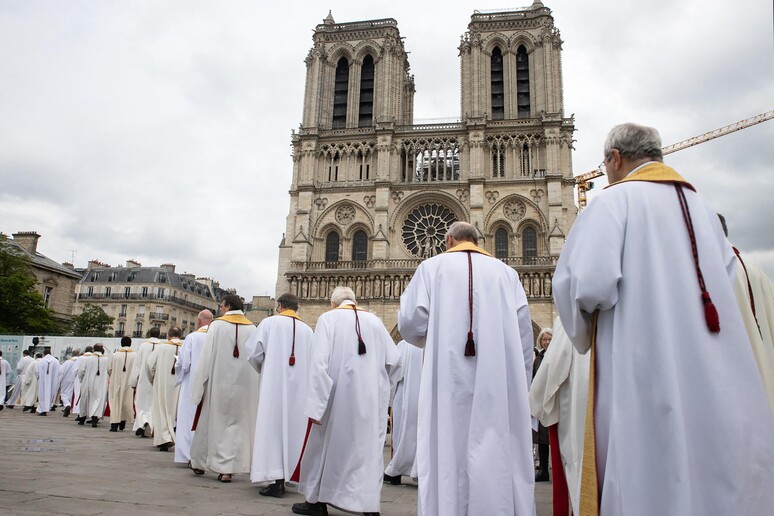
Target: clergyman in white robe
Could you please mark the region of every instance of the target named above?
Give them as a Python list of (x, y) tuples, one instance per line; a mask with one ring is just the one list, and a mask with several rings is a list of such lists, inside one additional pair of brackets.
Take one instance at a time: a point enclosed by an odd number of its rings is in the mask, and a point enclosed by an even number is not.
[(103, 417), (107, 402), (107, 392), (109, 377), (107, 369), (107, 360), (102, 351), (97, 349), (97, 344), (95, 350), (91, 355), (82, 357), (79, 361), (79, 368), (78, 375), (81, 385), (79, 406), (80, 424), (90, 417), (92, 426), (96, 428), (98, 420)]
[(74, 393), (74, 384), (78, 373), (77, 362), (80, 354), (76, 349), (73, 356), (62, 364), (59, 371), (60, 392), (60, 396), (64, 409), (64, 417), (68, 417), (73, 407), (77, 393)]
[(587, 420), (580, 512), (596, 511), (597, 499), (601, 515), (624, 514), (628, 516), (731, 514), (769, 514), (774, 504), (774, 422), (733, 292), (736, 259), (715, 214), (687, 181), (661, 162), (661, 141), (654, 129), (626, 123), (611, 130), (605, 146), (607, 171), (612, 183), (580, 214), (566, 240), (553, 279), (553, 295), (563, 326), (578, 352), (592, 351), (590, 374), (595, 375), (592, 420)]
[(58, 360), (48, 352), (34, 370), (38, 380), (38, 414), (45, 415), (52, 409), (57, 392), (58, 382), (58, 376), (60, 365)]
[(191, 401), (191, 374), (198, 361), (199, 354), (206, 338), (206, 333), (213, 316), (210, 312), (208, 323), (201, 326), (195, 331), (187, 335), (180, 350), (179, 358), (176, 365), (176, 381), (180, 387), (178, 399), (174, 462), (187, 464), (191, 459), (190, 452), (193, 435), (192, 426), (197, 406)]
[[(589, 363), (590, 354), (580, 354), (575, 349), (557, 318), (553, 326), (551, 343), (532, 382), (529, 398), (532, 415), (546, 427), (558, 425), (558, 439), (562, 465), (564, 471), (573, 514), (579, 515), (580, 486), (586, 406), (588, 391)], [(556, 475), (553, 482), (557, 482)], [(553, 467), (558, 467), (554, 462)]]
[(209, 326), (203, 346), (191, 380), (191, 400), (197, 407), (199, 417), (195, 419), (196, 425), (191, 448), (192, 469), (200, 471), (210, 470), (228, 477), (236, 473), (249, 473), (250, 467), (260, 384), (260, 377), (249, 363), (246, 344), (255, 327), (244, 315), (241, 309), (227, 309), (222, 317), (215, 319)]
[(170, 339), (159, 343), (156, 348), (148, 357), (146, 363), (146, 371), (154, 390), (154, 396), (152, 406), (152, 419), (154, 423), (154, 445), (165, 451), (174, 444), (179, 387), (176, 381), (176, 372), (175, 367), (180, 348), (184, 342), (179, 339), (180, 329), (175, 327), (169, 330)]
[(2, 392), (0, 394), (0, 411), (4, 407), (7, 395), (7, 383), (10, 378), (11, 370), (10, 363), (2, 357), (0, 353), (0, 388), (2, 388)]
[(24, 382), (24, 374), (27, 367), (34, 359), (29, 356), (29, 352), (25, 350), (27, 354), (23, 354), (22, 358), (17, 362), (15, 370), (16, 370), (16, 377), (8, 398), (7, 404), (12, 407), (21, 403), (22, 394)]
[(317, 322), (312, 343), (307, 400), (305, 410), (307, 417), (321, 424), (312, 424), (300, 466), (299, 491), (306, 496), (306, 504), (331, 504), (349, 512), (379, 513), (384, 465), (383, 456), (389, 399), (401, 371), (397, 349), (383, 323), (377, 316), (356, 307), (354, 294), (348, 287), (337, 287), (332, 294), (332, 305), (339, 307), (321, 315)]
[[(303, 411), (307, 393), (307, 378), (310, 348), (313, 335), (311, 328), (301, 320), (295, 310), (282, 306), (285, 294), (277, 300), (283, 308), (278, 314), (263, 320), (247, 342), (250, 364), (261, 374), (260, 387), (261, 394), (258, 406), (250, 477), (252, 482), (279, 481), (289, 480), (299, 460), (308, 420)], [(262, 490), (261, 495), (271, 492)], [(284, 491), (284, 484), (278, 490)]]
[[(499, 514), (530, 515), (534, 509), (534, 470), (532, 452), (532, 423), (528, 403), (528, 391), (532, 376), (533, 350), (532, 324), (525, 292), (515, 270), (490, 255), (476, 245), (477, 228), (463, 222), (456, 222), (448, 229), (447, 252), (422, 261), (401, 298), (398, 326), (402, 337), (408, 342), (425, 348), (420, 391), (417, 441), (417, 467), (419, 486), (419, 514), (441, 516)], [(468, 345), (470, 331), (474, 346)]]
[(396, 345), (400, 355), (403, 374), (396, 387), (392, 408), (392, 427), (391, 440), (392, 457), (385, 470), (385, 476), (394, 478), (384, 478), (394, 484), (399, 484), (401, 475), (417, 477), (416, 461), (418, 408), (420, 385), (422, 370), (423, 350), (402, 340)]
[(21, 401), (23, 406), (30, 409), (34, 408), (38, 397), (38, 379), (36, 373), (35, 374), (37, 364), (42, 360), (42, 356), (40, 354), (36, 354), (36, 358), (31, 362), (29, 362), (24, 372), (24, 376)]
[(156, 327), (150, 329), (151, 335), (148, 341), (143, 342), (138, 349), (129, 384), (135, 391), (134, 400), (135, 418), (133, 426), (133, 430), (137, 436), (151, 437), (153, 430), (152, 412), (153, 394), (153, 388), (147, 375), (145, 364), (150, 353), (154, 350), (156, 345), (160, 342), (158, 338), (160, 331)]
[(125, 430), (126, 422), (134, 418), (133, 396), (134, 392), (129, 383), (137, 353), (131, 347), (131, 338), (124, 336), (121, 341), (122, 346), (109, 357), (107, 366), (109, 375), (108, 400), (109, 398), (111, 431)]
[(736, 269), (736, 279), (734, 287), (736, 297), (764, 386), (772, 413), (774, 414), (774, 340), (771, 335), (774, 328), (774, 285), (768, 277), (759, 266), (740, 253), (737, 255), (739, 262)]

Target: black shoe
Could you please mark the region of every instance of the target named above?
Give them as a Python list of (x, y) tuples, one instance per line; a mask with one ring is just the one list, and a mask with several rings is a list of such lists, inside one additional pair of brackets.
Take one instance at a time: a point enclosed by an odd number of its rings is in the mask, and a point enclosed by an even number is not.
[(259, 489), (259, 494), (263, 496), (268, 496), (280, 498), (284, 496), (285, 490), (284, 479), (280, 479), (269, 485)]
[(92, 416), (91, 421), (91, 426), (94, 428), (96, 428), (98, 424), (98, 417), (94, 416)]
[(174, 445), (174, 443), (172, 442), (169, 442), (159, 445), (159, 451), (163, 451), (165, 452), (170, 450), (168, 449)]
[(71, 407), (70, 406), (66, 406), (68, 407), (65, 407), (63, 413), (63, 417), (69, 417), (71, 411)]
[(23, 407), (23, 412), (25, 412), (31, 409), (29, 408), (31, 407), (26, 406)]
[(40, 416), (47, 416), (47, 412), (42, 412), (37, 414)]
[(378, 512), (365, 512), (364, 511), (363, 516), (380, 516), (380, 513)]
[(84, 425), (85, 423), (86, 418), (85, 416), (81, 416), (81, 417), (76, 418), (78, 425)]
[(138, 437), (142, 437), (144, 433), (144, 432), (143, 428), (140, 428), (135, 431), (135, 435)]
[(2, 411), (4, 407), (1, 403), (0, 406), (0, 411)]
[(328, 516), (327, 504), (321, 502), (315, 503), (304, 502), (302, 503), (296, 503), (292, 505), (291, 509), (293, 513), (297, 514), (313, 516)]
[(543, 470), (539, 470), (535, 476), (535, 482), (546, 482), (550, 480), (548, 471)]
[(126, 421), (121, 421), (118, 426), (119, 430), (124, 431), (126, 426)]
[(400, 475), (394, 476), (390, 476), (385, 473), (383, 477), (383, 481), (390, 484), (395, 485), (401, 485), (401, 477)]
[(111, 423), (109, 432), (117, 432), (118, 430), (118, 424), (116, 423)]
[(32, 406), (31, 408), (30, 406), (30, 414), (36, 414), (36, 407)]
[(50, 411), (55, 412), (56, 410), (56, 405), (55, 405), (51, 407)]

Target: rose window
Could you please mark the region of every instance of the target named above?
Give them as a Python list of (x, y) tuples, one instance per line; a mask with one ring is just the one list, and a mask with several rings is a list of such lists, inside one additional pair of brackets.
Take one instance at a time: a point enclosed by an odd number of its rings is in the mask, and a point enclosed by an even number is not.
[(505, 204), (503, 210), (505, 215), (508, 219), (512, 220), (517, 221), (524, 217), (526, 212), (526, 208), (525, 204), (521, 201), (510, 201)]
[(412, 255), (422, 258), (430, 257), (445, 251), (445, 237), (448, 227), (457, 220), (453, 213), (447, 208), (438, 204), (427, 204), (416, 208), (408, 215), (402, 226), (402, 237), (404, 246)]
[(349, 205), (345, 205), (338, 208), (335, 214), (336, 221), (343, 225), (347, 225), (354, 221), (355, 215), (355, 210), (353, 206)]

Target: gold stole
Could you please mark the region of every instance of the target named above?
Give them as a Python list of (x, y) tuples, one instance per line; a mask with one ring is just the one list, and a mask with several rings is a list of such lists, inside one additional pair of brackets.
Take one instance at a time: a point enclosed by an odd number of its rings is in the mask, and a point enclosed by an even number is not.
[(596, 380), (596, 347), (597, 325), (599, 309), (592, 314), (590, 345), (590, 364), (587, 401), (582, 464), (580, 500), (580, 516), (597, 516), (599, 512), (599, 487), (596, 457), (595, 410)]

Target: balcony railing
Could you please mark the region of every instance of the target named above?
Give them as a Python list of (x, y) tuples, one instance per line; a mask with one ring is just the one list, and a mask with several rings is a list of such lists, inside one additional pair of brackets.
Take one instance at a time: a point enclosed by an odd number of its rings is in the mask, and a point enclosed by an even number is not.
[(123, 337), (125, 334), (125, 332), (123, 331), (115, 331), (114, 334), (115, 337)]
[(169, 314), (163, 313), (159, 313), (151, 312), (150, 315), (150, 320), (153, 321), (165, 321), (169, 320)]
[[(403, 270), (415, 270), (423, 259), (415, 259), (374, 260), (362, 261), (340, 261), (306, 262), (291, 262), (291, 271), (332, 271), (355, 270), (366, 272), (370, 270), (388, 271)], [(501, 261), (515, 268), (528, 267), (555, 267), (558, 259), (556, 256), (541, 256), (539, 257), (514, 257), (500, 258)]]
[(77, 299), (82, 300), (108, 300), (139, 300), (146, 301), (154, 300), (172, 303), (200, 311), (206, 309), (212, 309), (216, 308), (217, 304), (216, 300), (212, 298), (205, 298), (212, 302), (208, 305), (169, 295), (160, 296), (153, 294), (137, 294), (137, 293), (126, 295), (122, 293), (118, 294), (112, 294), (106, 297), (104, 294), (90, 293), (86, 292), (77, 294)]
[(139, 338), (143, 337), (143, 332), (141, 331), (135, 331), (132, 333), (132, 337), (135, 338)]

